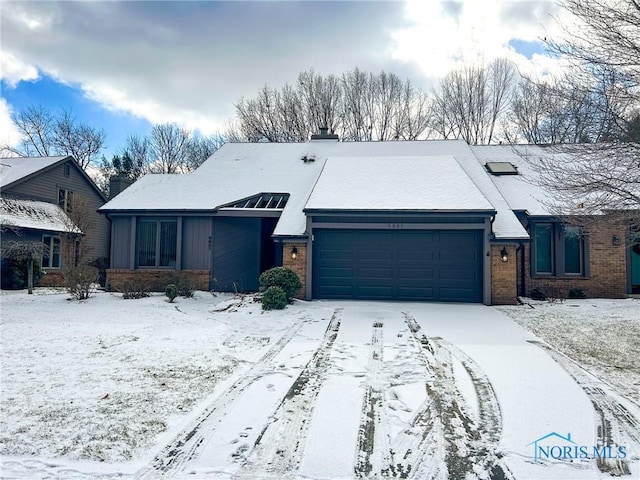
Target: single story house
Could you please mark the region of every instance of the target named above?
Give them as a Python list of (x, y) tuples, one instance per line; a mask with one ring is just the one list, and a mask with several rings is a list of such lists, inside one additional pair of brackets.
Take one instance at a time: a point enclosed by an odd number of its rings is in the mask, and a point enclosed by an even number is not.
[(629, 246), (614, 240), (625, 238), (625, 225), (618, 231), (589, 232), (588, 236), (556, 220), (544, 207), (544, 193), (524, 177), (527, 161), (510, 146), (472, 146), (460, 140), (385, 142), (340, 142), (335, 135), (319, 134), (306, 143), (227, 143), (190, 175), (147, 175), (98, 210), (112, 220), (109, 283), (115, 290), (134, 277), (163, 290), (163, 279), (177, 271), (190, 276), (200, 289), (257, 291), (259, 273), (279, 264), (293, 269), (303, 282), (302, 299), (364, 299), (454, 302), (512, 303), (535, 288), (581, 288), (590, 296), (622, 297), (637, 287), (638, 258), (631, 258)]
[[(108, 220), (96, 210), (106, 202), (105, 196), (72, 156), (51, 157), (18, 157), (0, 158), (0, 224), (2, 228), (1, 242), (42, 242), (43, 254), (39, 261), (46, 274), (40, 281), (39, 285), (63, 285), (62, 273), (69, 262), (75, 262), (79, 258), (66, 258), (63, 246), (65, 239), (81, 240), (85, 261), (109, 255), (110, 228)], [(79, 250), (74, 247), (74, 256), (78, 256)]]

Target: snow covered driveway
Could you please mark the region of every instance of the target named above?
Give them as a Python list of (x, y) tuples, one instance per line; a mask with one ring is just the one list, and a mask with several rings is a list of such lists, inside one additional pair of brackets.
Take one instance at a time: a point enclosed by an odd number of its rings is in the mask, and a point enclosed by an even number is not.
[[(199, 293), (196, 299), (180, 299), (175, 306), (158, 297), (129, 302), (105, 293), (80, 304), (66, 301), (64, 295), (2, 294), (2, 373), (0, 449), (5, 478), (236, 478), (515, 478), (600, 478), (607, 469), (638, 474), (638, 404), (619, 395), (495, 309), (480, 305), (356, 302), (297, 302), (282, 312), (261, 313), (259, 304)], [(626, 459), (596, 462), (588, 459), (534, 458), (534, 441), (551, 434), (569, 435), (579, 446), (604, 445), (627, 448)]]

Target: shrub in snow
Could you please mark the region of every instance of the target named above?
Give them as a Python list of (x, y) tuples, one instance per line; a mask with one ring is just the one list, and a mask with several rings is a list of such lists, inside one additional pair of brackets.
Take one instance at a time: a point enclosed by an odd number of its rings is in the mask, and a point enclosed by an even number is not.
[(66, 288), (68, 293), (76, 300), (83, 300), (89, 298), (94, 291), (99, 279), (99, 272), (97, 268), (87, 265), (80, 265), (68, 269), (65, 273), (64, 278)]
[(196, 289), (195, 285), (191, 278), (183, 273), (178, 275), (175, 284), (177, 289), (177, 293), (181, 296), (185, 298), (193, 298)]
[(280, 310), (285, 308), (288, 302), (287, 294), (281, 287), (277, 286), (271, 286), (266, 289), (262, 295), (262, 310)]
[(302, 287), (300, 280), (294, 271), (285, 267), (275, 267), (264, 272), (260, 275), (259, 279), (260, 289), (266, 291), (269, 287), (276, 286), (281, 288), (285, 292), (287, 301), (291, 303), (295, 295)]
[(536, 300), (543, 301), (547, 299), (547, 295), (541, 290), (538, 288), (536, 288), (531, 291), (529, 295), (531, 299)]
[(148, 297), (150, 296), (149, 289), (147, 285), (141, 280), (137, 279), (135, 280), (131, 280), (124, 282), (121, 289), (119, 290), (122, 294), (124, 299), (138, 299)]
[(583, 299), (587, 298), (587, 295), (585, 290), (580, 288), (573, 288), (569, 290), (568, 294), (568, 298), (573, 299)]
[(165, 294), (168, 298), (171, 304), (178, 295), (178, 290), (175, 284), (168, 284), (165, 290)]
[[(17, 289), (23, 289), (27, 288), (28, 272), (28, 261), (25, 259), (3, 258), (2, 261), (0, 279), (0, 285), (2, 289), (12, 290)], [(34, 259), (33, 264), (33, 283), (35, 284), (44, 274), (38, 261)]]

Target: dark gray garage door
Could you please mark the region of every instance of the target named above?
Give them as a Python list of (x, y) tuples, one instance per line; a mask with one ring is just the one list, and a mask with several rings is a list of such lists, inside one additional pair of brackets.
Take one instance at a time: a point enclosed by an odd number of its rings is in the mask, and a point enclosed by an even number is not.
[(313, 298), (334, 299), (415, 300), (453, 302), (482, 302), (482, 232), (478, 230), (470, 231), (391, 230), (314, 230), (313, 257)]

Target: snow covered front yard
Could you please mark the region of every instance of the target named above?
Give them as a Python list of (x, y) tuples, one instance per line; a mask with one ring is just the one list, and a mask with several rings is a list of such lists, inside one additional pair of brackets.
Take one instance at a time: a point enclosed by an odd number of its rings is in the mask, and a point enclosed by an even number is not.
[[(98, 293), (86, 302), (70, 302), (64, 293), (38, 289), (34, 295), (11, 291), (1, 293), (0, 449), (3, 478), (322, 478), (607, 478), (609, 470), (638, 476), (640, 320), (640, 301), (579, 300), (558, 304), (494, 308), (478, 305), (318, 301), (297, 303), (280, 312), (263, 312), (253, 299), (197, 292), (194, 299), (179, 298), (173, 305), (160, 295), (138, 300), (122, 300), (118, 294)], [(551, 432), (569, 434), (582, 445), (624, 446), (626, 457), (598, 462), (592, 459), (535, 458), (532, 442)]]

